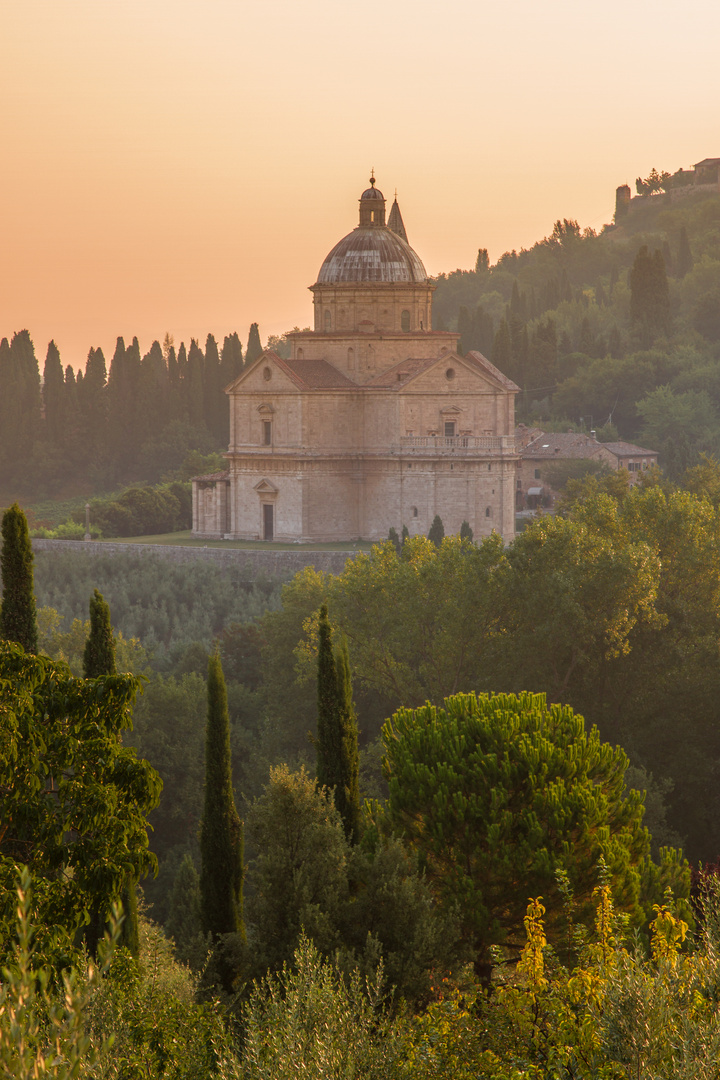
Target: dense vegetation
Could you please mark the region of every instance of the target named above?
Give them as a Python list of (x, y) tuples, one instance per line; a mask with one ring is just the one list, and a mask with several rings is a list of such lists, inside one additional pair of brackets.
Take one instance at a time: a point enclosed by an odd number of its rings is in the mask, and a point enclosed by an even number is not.
[[(195, 1077), (365, 1076), (369, 1078), (710, 1077), (720, 1052), (720, 899), (714, 862), (720, 850), (720, 804), (715, 781), (720, 754), (720, 466), (709, 456), (720, 431), (716, 377), (719, 197), (656, 195), (597, 237), (566, 221), (535, 248), (439, 281), (438, 319), (459, 324), (465, 349), (479, 347), (520, 383), (524, 419), (563, 424), (580, 416), (664, 451), (669, 468), (631, 489), (616, 475), (569, 480), (559, 515), (534, 521), (505, 549), (499, 538), (445, 537), (439, 519), (430, 539), (394, 536), (332, 577), (309, 569), (284, 584), (203, 562), (42, 552), (34, 562), (38, 634), (0, 647), (0, 823), (1, 1075)], [(214, 386), (216, 345), (183, 369), (168, 340), (141, 360), (135, 344), (117, 353), (106, 385), (96, 352), (82, 380), (66, 377), (50, 348), (40, 414), (27, 337), (0, 344), (0, 374), (34, 417), (8, 476), (29, 485), (90, 400), (104, 402), (108, 457), (66, 457), (59, 466), (107, 481), (176, 475), (156, 491), (139, 487), (93, 510), (126, 531), (183, 507), (188, 449), (209, 451), (223, 439), (200, 370)], [(3, 588), (32, 623), (32, 558), (22, 517), (13, 507), (4, 530)], [(117, 424), (127, 389), (153, 397), (171, 453)], [(135, 881), (154, 866), (160, 873), (143, 881), (151, 912), (135, 916)], [(3, 606), (4, 638), (20, 636)], [(150, 477), (142, 453), (164, 465)], [(680, 850), (706, 867), (691, 871)]]
[(42, 495), (60, 488), (109, 490), (122, 481), (139, 480), (155, 482), (175, 475), (191, 452), (206, 454), (228, 447), (229, 419), (224, 388), (262, 352), (256, 323), (252, 326), (244, 359), (237, 332), (226, 336), (220, 349), (212, 333), (207, 336), (204, 352), (193, 339), (188, 350), (182, 342), (177, 351), (169, 335), (161, 346), (157, 340), (143, 357), (136, 337), (129, 346), (119, 337), (109, 367), (101, 349), (90, 348), (84, 372), (63, 367), (57, 347), (49, 342), (41, 378), (34, 345), (26, 329), (0, 341), (0, 467), (3, 489)]
[(478, 349), (519, 385), (518, 419), (560, 429), (597, 428), (600, 437), (629, 439), (661, 452), (664, 471), (677, 478), (701, 451), (714, 452), (720, 447), (720, 383), (717, 377), (720, 337), (720, 194), (669, 192), (634, 202), (627, 214), (598, 234), (569, 220), (557, 221), (550, 235), (527, 250), (507, 252), (491, 267), (482, 248), (474, 270), (440, 275), (434, 301), (434, 326), (460, 330), (462, 349)]

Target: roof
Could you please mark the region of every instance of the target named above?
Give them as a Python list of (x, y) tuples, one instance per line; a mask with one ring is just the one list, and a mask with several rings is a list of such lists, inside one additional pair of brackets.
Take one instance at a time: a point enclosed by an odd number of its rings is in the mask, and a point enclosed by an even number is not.
[(357, 389), (357, 384), (324, 359), (282, 359), (274, 356), (277, 365), (283, 369), (297, 385), (303, 389)]
[(602, 447), (609, 445), (600, 443), (596, 439), (581, 433), (543, 433), (519, 451), (522, 457), (552, 459), (557, 457), (566, 458), (587, 458), (593, 456), (600, 451)]
[(406, 283), (427, 281), (427, 273), (419, 257), (399, 235), (387, 226), (365, 225), (356, 228), (338, 242), (325, 258), (318, 274), (317, 284), (364, 282)]
[(519, 392), (520, 388), (510, 378), (506, 376), (482, 354), (478, 351), (474, 350), (470, 350), (465, 354), (464, 359), (469, 362), (479, 370), (497, 380), (504, 388), (512, 391)]
[(204, 474), (192, 477), (192, 481), (220, 481), (229, 479), (229, 469), (208, 474)]
[(387, 370), (374, 377), (365, 385), (370, 387), (379, 388), (400, 389), (409, 381), (424, 370), (429, 368), (438, 361), (438, 356), (429, 358), (409, 358), (397, 363)]
[(609, 442), (600, 444), (613, 453), (618, 456), (657, 456), (657, 451), (639, 447), (629, 443), (620, 441), (618, 442)]
[(381, 191), (373, 186), (367, 189), (362, 193), (361, 198), (363, 200), (373, 199), (374, 200), (384, 200), (384, 196)]
[(520, 388), (500, 372), (480, 353), (470, 351), (463, 358), (454, 353), (445, 353), (431, 358), (408, 358), (397, 363), (365, 384), (369, 387), (380, 388), (401, 389), (410, 381), (439, 362), (454, 363), (463, 363), (472, 370), (498, 383), (506, 390), (516, 391)]
[(389, 229), (397, 235), (406, 243), (408, 243), (408, 239), (399, 206), (395, 197), (390, 213), (387, 224)]
[(700, 162), (696, 163), (694, 166), (696, 169), (700, 167), (720, 164), (720, 158), (717, 157), (713, 158), (708, 158), (704, 159)]

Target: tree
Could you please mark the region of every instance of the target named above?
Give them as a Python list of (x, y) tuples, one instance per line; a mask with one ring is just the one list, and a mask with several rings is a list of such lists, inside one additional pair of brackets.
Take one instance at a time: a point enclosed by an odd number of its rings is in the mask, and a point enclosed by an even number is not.
[(434, 544), (436, 548), (439, 548), (441, 544), (445, 534), (443, 522), (439, 515), (436, 514), (431, 525), (428, 535), (428, 539)]
[(248, 917), (259, 969), (279, 969), (296, 947), (303, 929), (323, 953), (331, 953), (339, 944), (340, 911), (348, 892), (347, 867), (349, 852), (341, 819), (332, 801), (303, 770), (295, 774), (283, 765), (270, 769), (270, 778), (263, 794), (255, 800), (248, 815), (248, 839), (256, 856), (249, 868), (253, 889), (248, 900)]
[(473, 531), (468, 522), (464, 520), (461, 525), (459, 536), (461, 540), (466, 540), (471, 543), (473, 542)]
[(402, 543), (396, 529), (392, 526), (389, 531), (388, 536), (389, 541), (393, 544), (398, 555), (401, 553), (402, 547)]
[(658, 248), (651, 257), (646, 245), (642, 245), (638, 251), (629, 275), (629, 282), (631, 291), (630, 302), (631, 319), (640, 335), (641, 344), (646, 348), (650, 346), (658, 335), (668, 333), (670, 326), (670, 299), (665, 264), (662, 253)]
[(263, 352), (257, 323), (252, 323), (250, 327), (247, 346), (245, 354), (245, 367), (249, 366), (256, 361)]
[(48, 345), (43, 376), (43, 397), (46, 435), (51, 446), (56, 452), (61, 448), (63, 439), (64, 403), (64, 394), (65, 386), (63, 369), (58, 349), (52, 339)]
[(116, 675), (115, 647), (109, 607), (100, 592), (96, 588), (89, 604), (90, 616), (90, 633), (85, 648), (83, 660), (83, 672), (85, 678), (95, 678), (101, 675)]
[(37, 652), (36, 604), (33, 589), (33, 556), (26, 516), (16, 502), (4, 513), (2, 521), (2, 552), (0, 557), (3, 593), (0, 609), (0, 636), (6, 640), (18, 642), (29, 654)]
[(489, 258), (487, 249), (483, 248), (479, 248), (476, 260), (475, 269), (475, 273), (478, 274), (489, 271)]
[(527, 898), (541, 893), (555, 929), (560, 922), (563, 903), (556, 872), (566, 874), (579, 907), (579, 917), (590, 918), (600, 856), (608, 865), (616, 904), (638, 924), (644, 918), (640, 900), (641, 874), (649, 854), (649, 837), (642, 825), (642, 796), (634, 791), (624, 794), (623, 780), (628, 761), (623, 751), (601, 742), (596, 728), (586, 733), (583, 719), (565, 705), (547, 706), (544, 695), (469, 695), (449, 697), (440, 709), (429, 704), (415, 710), (401, 708), (383, 728), (384, 770), (389, 787), (388, 812), (392, 826), (419, 852), (438, 898), (447, 906), (458, 905), (466, 941), (472, 949), (477, 974), (489, 979), (493, 944), (518, 949)]
[(244, 936), (242, 887), (244, 874), (242, 826), (235, 807), (232, 785), (229, 722), (226, 688), (220, 659), (217, 652), (209, 656), (207, 689), (208, 699), (205, 760), (205, 794), (200, 836), (202, 864), (200, 880), (202, 928), (205, 933), (211, 935), (215, 944), (223, 934), (238, 933)]
[(28, 654), (16, 645), (3, 642), (0, 646), (0, 676), (4, 707), (0, 714), (0, 912), (0, 940), (8, 941), (7, 929), (14, 919), (14, 880), (16, 864), (26, 864), (32, 872), (39, 951), (50, 950), (55, 958), (65, 956), (96, 905), (106, 914), (122, 894), (129, 872), (136, 876), (155, 870), (157, 863), (148, 846), (146, 814), (157, 804), (162, 784), (155, 770), (121, 743), (120, 732), (130, 724), (131, 708), (140, 680), (130, 675), (103, 676), (97, 679), (75, 679), (64, 664)]
[(333, 653), (331, 628), (328, 620), (327, 605), (321, 607), (318, 629), (318, 679), (317, 772), (318, 784), (332, 791), (335, 805), (342, 818), (346, 835), (350, 841), (359, 839), (360, 813), (358, 775), (358, 734), (352, 691), (347, 642), (344, 636), (337, 651)]
[(680, 233), (678, 251), (676, 263), (677, 277), (682, 278), (693, 268), (694, 262), (687, 234), (686, 226), (682, 225)]

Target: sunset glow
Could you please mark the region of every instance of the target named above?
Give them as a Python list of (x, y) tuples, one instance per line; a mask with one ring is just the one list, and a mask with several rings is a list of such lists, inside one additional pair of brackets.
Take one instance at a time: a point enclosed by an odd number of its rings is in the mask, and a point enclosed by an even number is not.
[(27, 327), (42, 363), (49, 338), (56, 339), (64, 363), (82, 367), (90, 345), (111, 354), (116, 336), (138, 337), (143, 351), (168, 331), (179, 341), (238, 331), (244, 342), (250, 322), (259, 321), (262, 338), (311, 321), (310, 286), (328, 249), (356, 224), (357, 200), (372, 167), (388, 200), (396, 189), (410, 241), (431, 274), (473, 266), (479, 245), (489, 248), (491, 258), (541, 239), (559, 216), (598, 228), (612, 219), (615, 188), (656, 167), (673, 171), (719, 153), (717, 58), (720, 7), (710, 2), (585, 4), (521, 0), (511, 5), (458, 0), (442, 5), (417, 0), (365, 6), (319, 0), (203, 0), (25, 0), (1, 6), (0, 124), (3, 150), (1, 337)]

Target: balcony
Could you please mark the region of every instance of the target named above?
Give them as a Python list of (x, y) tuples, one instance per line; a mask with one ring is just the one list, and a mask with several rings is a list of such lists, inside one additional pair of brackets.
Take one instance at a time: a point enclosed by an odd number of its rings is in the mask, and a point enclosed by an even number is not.
[(471, 457), (517, 455), (515, 436), (476, 436), (466, 435), (451, 436), (431, 435), (429, 436), (405, 436), (400, 438), (400, 450), (404, 453), (409, 453), (455, 455)]

